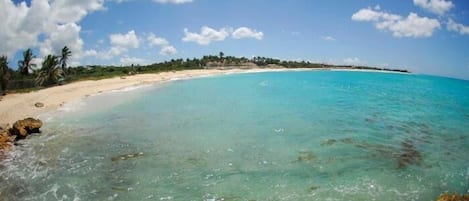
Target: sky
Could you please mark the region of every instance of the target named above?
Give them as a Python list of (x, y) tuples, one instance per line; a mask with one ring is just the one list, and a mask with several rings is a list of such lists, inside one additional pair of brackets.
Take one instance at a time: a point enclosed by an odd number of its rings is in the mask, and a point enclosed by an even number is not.
[(288, 60), (301, 60), (319, 63), (361, 65), (391, 68), (407, 69), (413, 72), (451, 77), (469, 80), (469, 0), (357, 0), (353, 1), (335, 0), (186, 0), (39, 0), (24, 1), (15, 0), (0, 0), (0, 55), (8, 55), (10, 67), (14, 69), (24, 50), (31, 48), (37, 57), (35, 62), (40, 63), (42, 58), (49, 54), (58, 54), (63, 46), (68, 46), (72, 51), (71, 66), (84, 65), (114, 65), (147, 64), (178, 58), (191, 58), (206, 55), (217, 55), (221, 51), (227, 55), (248, 57), (263, 56)]

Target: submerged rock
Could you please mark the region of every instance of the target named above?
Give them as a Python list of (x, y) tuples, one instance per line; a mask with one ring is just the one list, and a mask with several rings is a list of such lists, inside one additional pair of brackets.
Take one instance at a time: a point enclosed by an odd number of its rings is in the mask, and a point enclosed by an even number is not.
[(329, 146), (333, 145), (338, 141), (335, 139), (329, 139), (321, 143), (321, 146)]
[(320, 187), (321, 186), (316, 186), (314, 185), (310, 187), (309, 190), (311, 192), (318, 190)]
[(404, 168), (407, 166), (412, 164), (419, 165), (422, 159), (421, 153), (416, 149), (412, 141), (408, 140), (406, 140), (401, 143), (401, 153), (397, 156), (398, 166), (400, 168)]
[(352, 144), (353, 142), (352, 138), (344, 138), (340, 139), (327, 139), (327, 140), (322, 142), (321, 145), (322, 146), (330, 146), (336, 144), (337, 142), (341, 142), (347, 144)]
[(298, 162), (302, 162), (311, 163), (318, 158), (317, 157), (312, 151), (301, 151), (297, 159)]
[(36, 133), (40, 133), (40, 128), (41, 128), (43, 124), (41, 120), (32, 118), (27, 118), (22, 120), (16, 121), (13, 125), (13, 127), (9, 129), (10, 135), (13, 135), (17, 137), (17, 139), (22, 139), (26, 138), (29, 134)]
[(34, 106), (39, 108), (40, 107), (44, 107), (44, 104), (40, 102), (36, 102), (34, 105)]
[(128, 160), (129, 159), (143, 156), (143, 152), (138, 152), (140, 153), (124, 154), (117, 156), (111, 158), (111, 161), (116, 162), (124, 160)]
[(344, 138), (340, 140), (340, 141), (344, 143), (349, 144), (353, 143), (353, 142), (352, 138)]
[(456, 193), (452, 194), (444, 193), (445, 194), (441, 194), (437, 199), (437, 201), (469, 201), (469, 194), (466, 194), (460, 195)]
[(372, 152), (372, 156), (375, 157), (390, 159), (395, 160), (399, 169), (405, 168), (410, 165), (420, 165), (423, 158), (421, 152), (414, 146), (414, 141), (407, 139), (401, 142), (401, 146), (398, 148), (392, 146), (376, 143), (358, 142), (354, 141), (350, 138), (346, 138), (339, 140), (342, 142), (347, 144), (351, 144), (356, 147), (367, 150)]

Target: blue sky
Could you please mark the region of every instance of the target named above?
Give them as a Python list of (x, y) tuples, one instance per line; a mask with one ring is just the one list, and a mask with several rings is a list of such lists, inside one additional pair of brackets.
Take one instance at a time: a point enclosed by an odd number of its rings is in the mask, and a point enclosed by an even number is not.
[(416, 0), (382, 1), (361, 0), (357, 1), (329, 0), (318, 1), (308, 0), (277, 1), (267, 0), (77, 0), (35, 0), (24, 2), (20, 1), (0, 0), (0, 17), (7, 20), (0, 25), (0, 32), (0, 39), (7, 42), (0, 50), (0, 54), (6, 54), (11, 58), (10, 65), (16, 69), (16, 62), (24, 49), (31, 48), (39, 58), (52, 53), (56, 53), (65, 45), (70, 46), (74, 54), (73, 65), (108, 64), (118, 65), (136, 63), (146, 64), (177, 58), (197, 57), (222, 51), (227, 55), (251, 57), (256, 56), (265, 56), (291, 60), (304, 60), (323, 63), (360, 65), (408, 69), (414, 72), (469, 79), (469, 0)]

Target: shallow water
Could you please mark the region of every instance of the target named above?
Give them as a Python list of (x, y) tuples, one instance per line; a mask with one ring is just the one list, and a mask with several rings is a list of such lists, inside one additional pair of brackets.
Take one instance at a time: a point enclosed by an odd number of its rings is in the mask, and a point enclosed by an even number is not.
[(90, 97), (82, 101), (68, 106), (67, 110), (49, 116), (41, 135), (32, 137), (16, 149), (9, 160), (0, 163), (0, 200), (259, 200), (434, 200), (442, 191), (469, 193), (469, 82), (432, 76), (357, 72), (304, 71), (300, 72), (276, 72), (229, 75), (178, 81), (132, 90), (116, 91)]

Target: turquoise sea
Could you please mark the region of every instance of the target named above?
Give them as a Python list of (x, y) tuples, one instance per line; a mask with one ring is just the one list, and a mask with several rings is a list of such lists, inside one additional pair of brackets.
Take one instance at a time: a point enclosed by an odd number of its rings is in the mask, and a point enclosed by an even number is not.
[(113, 200), (133, 201), (142, 200), (188, 200), (217, 201), (254, 200), (261, 201), (292, 200), (434, 200), (442, 192), (469, 193), (469, 81), (421, 75), (367, 72), (314, 71), (237, 74), (181, 80), (154, 85), (103, 93), (66, 106), (64, 110), (43, 116), (45, 123), (42, 133), (20, 143), (9, 159), (0, 163), (0, 201), (31, 200), (96, 200), (100, 201)]

